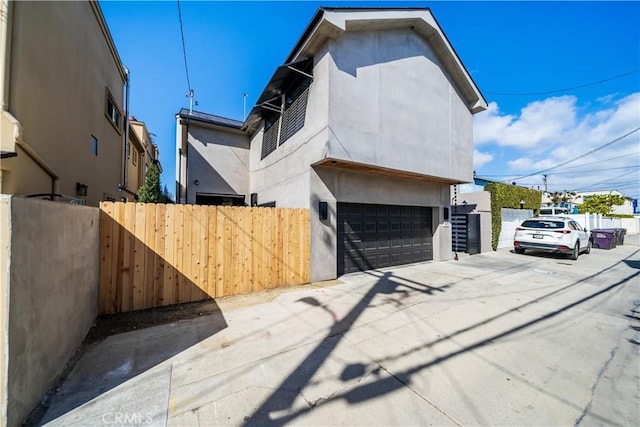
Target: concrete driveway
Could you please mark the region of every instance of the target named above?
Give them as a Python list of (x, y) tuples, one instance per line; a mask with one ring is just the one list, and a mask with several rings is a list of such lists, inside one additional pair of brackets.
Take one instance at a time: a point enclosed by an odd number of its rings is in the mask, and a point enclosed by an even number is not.
[(273, 301), (267, 292), (264, 303), (242, 307), (232, 298), (218, 301), (222, 313), (108, 337), (85, 353), (53, 399), (41, 423), (49, 425), (158, 425), (162, 426), (239, 425), (640, 425), (640, 249), (637, 236), (628, 236), (625, 245), (612, 250), (595, 250), (576, 261), (545, 255), (517, 255), (506, 250), (461, 258), (457, 261), (425, 263), (341, 277), (339, 284), (280, 293)]

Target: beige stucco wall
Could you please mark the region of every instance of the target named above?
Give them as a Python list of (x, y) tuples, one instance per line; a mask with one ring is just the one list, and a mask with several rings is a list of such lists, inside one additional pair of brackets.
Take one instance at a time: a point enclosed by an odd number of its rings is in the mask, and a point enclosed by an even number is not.
[(0, 325), (6, 333), (0, 339), (4, 341), (0, 355), (0, 366), (4, 366), (0, 386), (0, 401), (5, 409), (0, 425), (17, 426), (27, 417), (55, 380), (84, 338), (97, 315), (99, 252), (99, 208), (88, 207), (1, 195), (0, 200), (0, 230), (2, 234), (1, 261), (5, 267), (0, 283), (0, 312), (3, 316)]
[[(145, 163), (144, 154), (144, 149), (138, 134), (131, 127), (130, 131), (129, 150), (127, 157), (127, 180), (126, 182), (127, 188), (131, 193), (127, 192), (126, 196), (127, 196), (129, 200), (134, 200), (134, 195), (130, 193), (137, 194), (138, 189), (144, 184)], [(136, 159), (133, 154), (134, 149), (138, 154)]]
[(26, 194), (49, 193), (53, 192), (53, 182), (50, 176), (17, 144), (15, 147), (17, 153), (16, 157), (9, 159), (3, 159), (1, 162), (1, 189), (3, 194)]
[[(76, 182), (88, 185), (88, 195), (85, 199), (89, 205), (96, 205), (107, 196), (119, 199), (118, 186), (121, 180), (124, 112), (123, 91), (124, 76), (119, 60), (102, 25), (101, 16), (97, 5), (85, 1), (73, 2), (13, 2), (10, 18), (12, 29), (10, 51), (8, 110), (19, 122), (23, 130), (22, 138), (51, 168), (59, 177), (57, 192), (76, 197)], [(23, 153), (18, 153), (20, 157), (2, 160), (2, 170), (11, 176), (10, 180), (3, 179), (2, 193), (24, 194), (52, 192), (51, 182), (46, 183), (30, 171), (36, 164)], [(122, 112), (121, 129), (116, 129), (105, 115), (107, 89)], [(98, 156), (91, 154), (91, 134), (98, 138), (99, 143)], [(18, 164), (33, 163), (33, 167), (24, 168)]]

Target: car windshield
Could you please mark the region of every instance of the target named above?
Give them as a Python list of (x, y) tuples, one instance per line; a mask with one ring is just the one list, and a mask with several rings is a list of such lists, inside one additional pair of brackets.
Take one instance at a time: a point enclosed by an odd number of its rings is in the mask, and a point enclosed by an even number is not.
[(522, 223), (523, 227), (531, 228), (552, 229), (560, 229), (564, 228), (564, 221), (538, 220), (527, 220)]

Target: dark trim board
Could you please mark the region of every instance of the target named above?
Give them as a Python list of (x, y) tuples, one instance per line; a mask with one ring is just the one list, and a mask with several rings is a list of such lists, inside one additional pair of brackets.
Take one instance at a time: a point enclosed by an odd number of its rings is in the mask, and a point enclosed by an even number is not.
[(338, 202), (337, 207), (337, 228), (338, 238), (337, 261), (337, 275), (353, 272), (431, 260), (433, 256), (432, 207), (383, 205), (379, 204), (359, 204)]

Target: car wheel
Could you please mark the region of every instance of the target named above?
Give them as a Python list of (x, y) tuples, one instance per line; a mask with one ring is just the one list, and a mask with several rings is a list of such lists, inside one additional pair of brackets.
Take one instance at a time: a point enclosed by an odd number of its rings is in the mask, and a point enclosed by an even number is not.
[(576, 242), (576, 243), (573, 250), (571, 254), (571, 259), (573, 260), (577, 260), (579, 256), (580, 246), (579, 242)]
[(591, 250), (591, 246), (592, 247), (590, 242), (589, 242), (585, 251), (585, 254), (590, 254)]
[(519, 254), (523, 254), (525, 253), (525, 249), (523, 248), (515, 247), (517, 248), (514, 248), (516, 253)]

